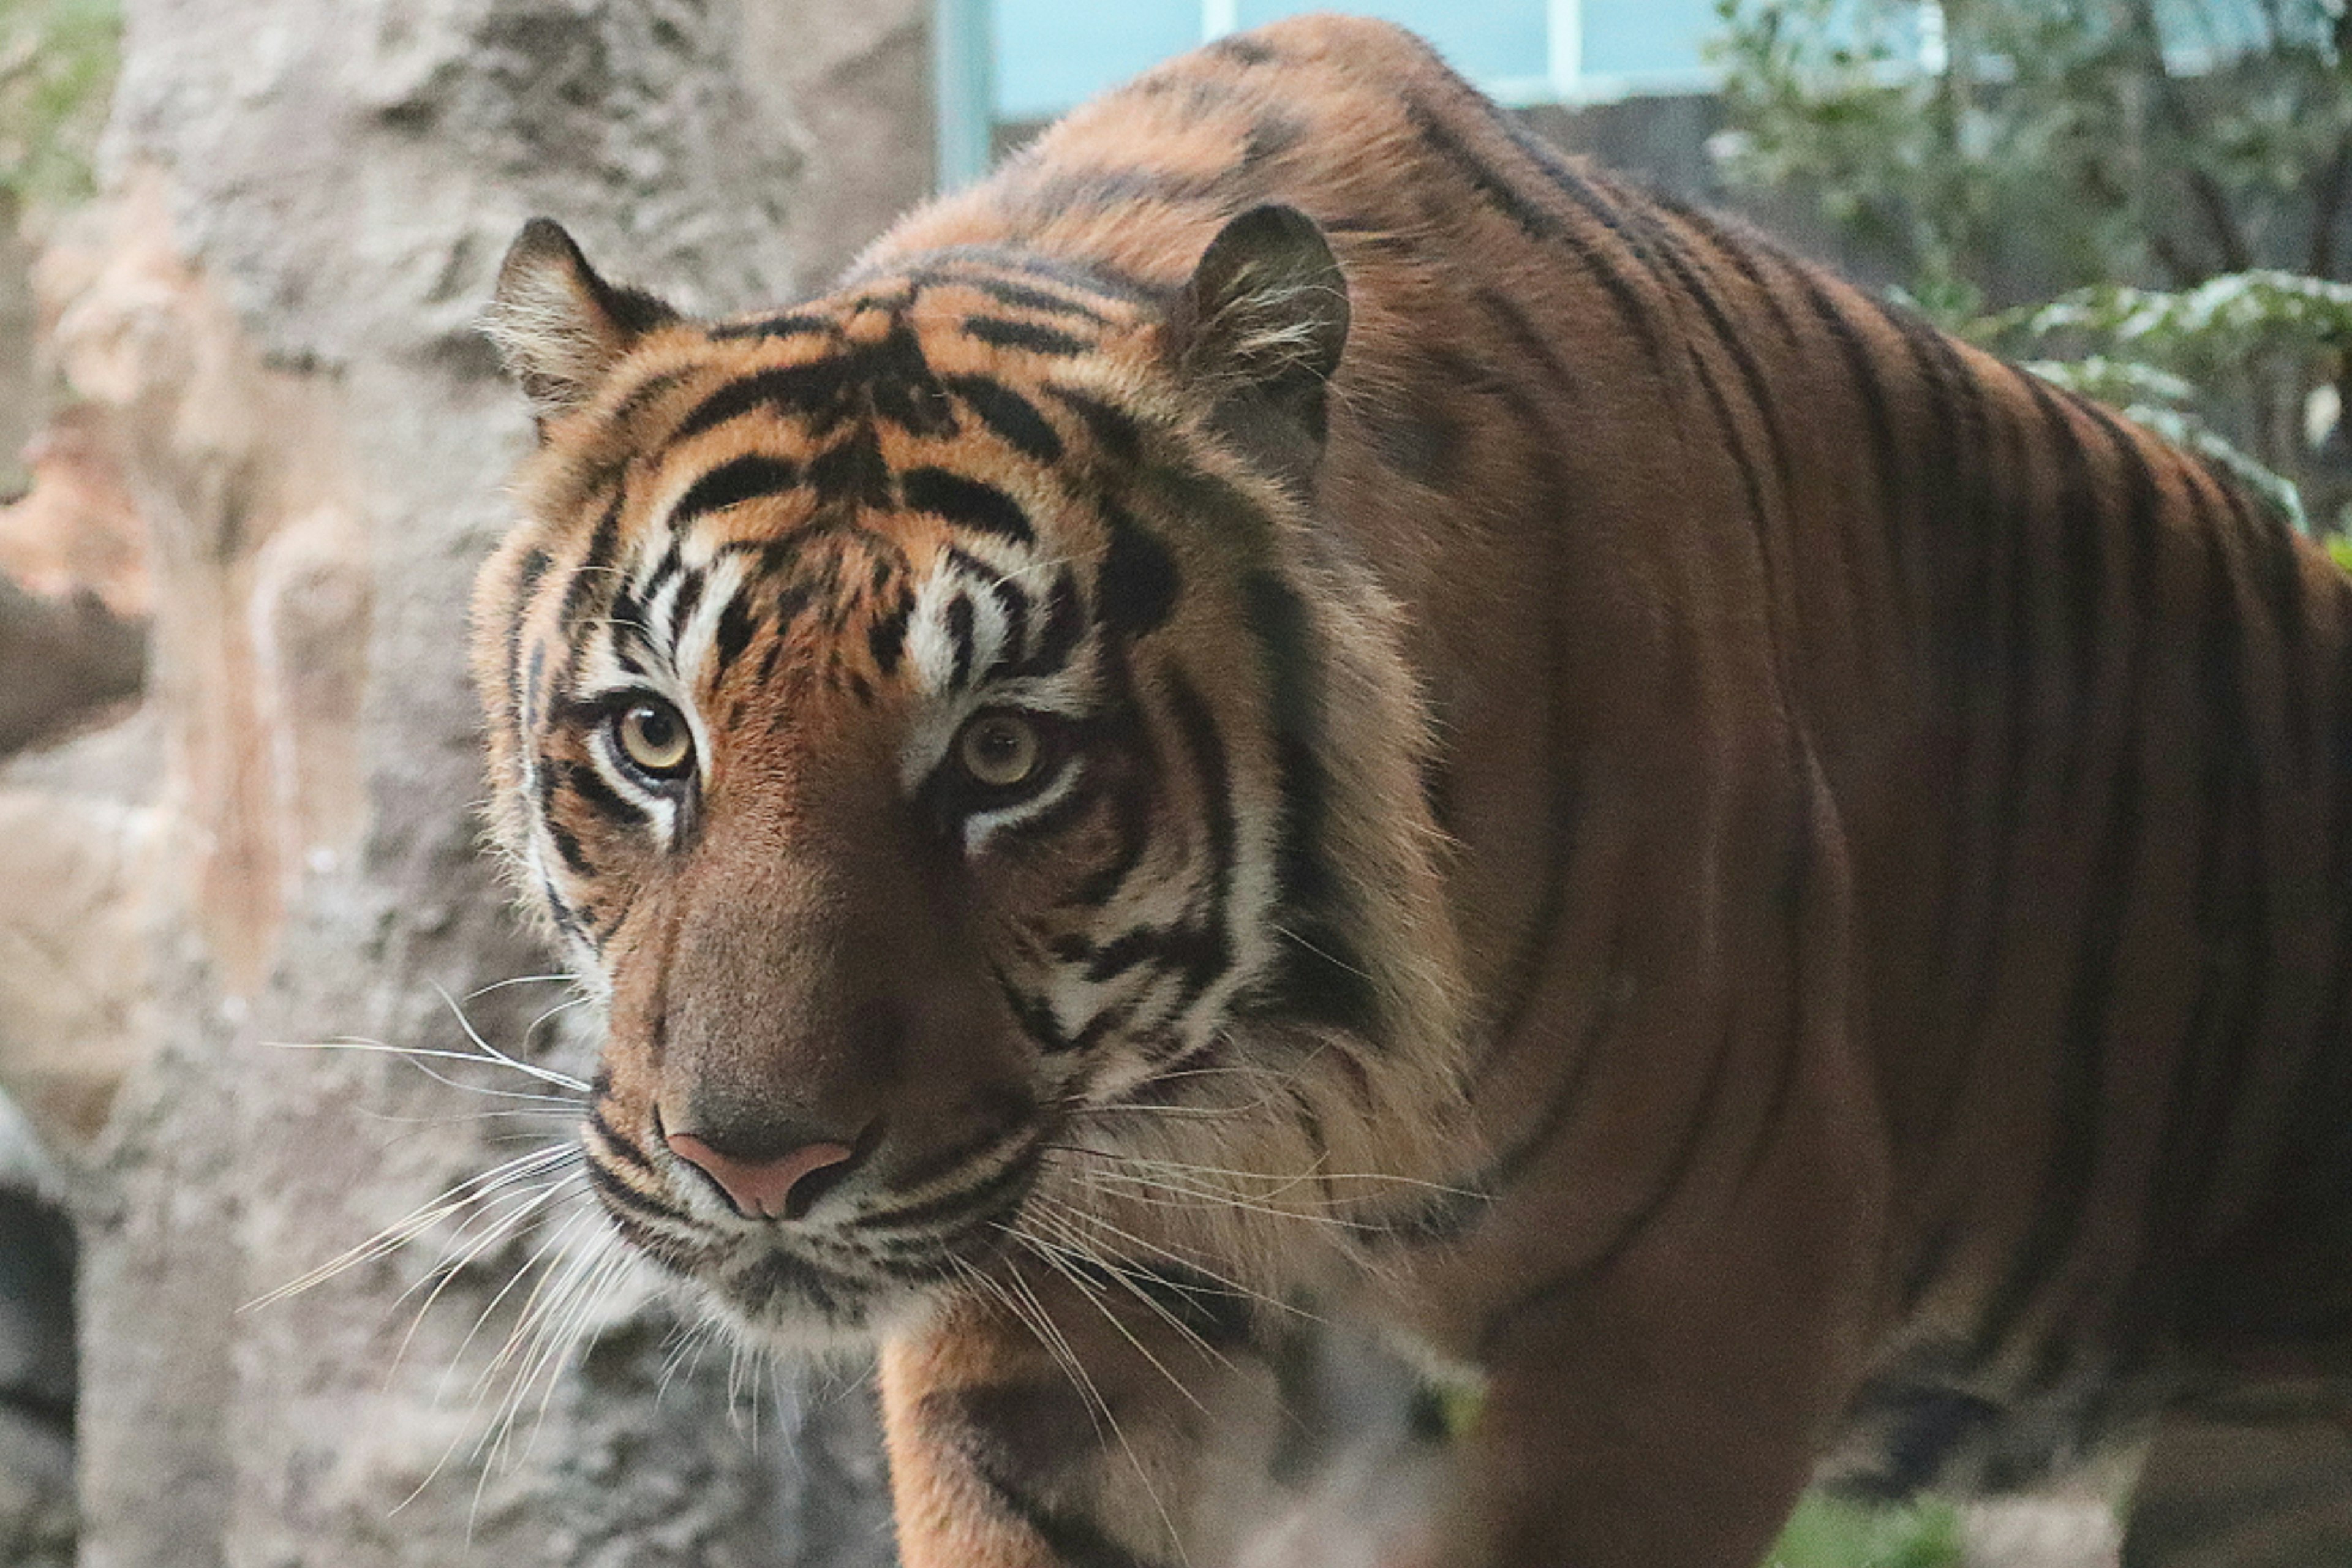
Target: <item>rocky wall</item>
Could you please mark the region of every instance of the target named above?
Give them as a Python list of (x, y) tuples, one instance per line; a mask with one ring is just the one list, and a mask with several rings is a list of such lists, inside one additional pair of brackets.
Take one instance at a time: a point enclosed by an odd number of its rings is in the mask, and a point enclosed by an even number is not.
[[(92, 1568), (848, 1564), (888, 1560), (862, 1388), (854, 1372), (812, 1389), (697, 1344), (659, 1291), (599, 1268), (575, 1300), (541, 1286), (596, 1229), (582, 1185), (519, 1186), (298, 1296), (254, 1303), (501, 1161), (567, 1137), (567, 1091), (515, 1072), (364, 1048), (471, 1049), (458, 1011), (487, 1038), (560, 1071), (586, 1059), (546, 981), (544, 954), (515, 928), (477, 846), (476, 719), (462, 671), (469, 576), (507, 521), (501, 488), (529, 428), (473, 325), (506, 239), (533, 212), (564, 220), (610, 270), (709, 310), (777, 300), (813, 282), (929, 182), (920, 4), (772, 5), (761, 0), (131, 0), (102, 205), (47, 261), (58, 367), (99, 417), (113, 472), (145, 522), (154, 628), (137, 801), (92, 800), (81, 859), (131, 866), (124, 897), (95, 900), (72, 945), (106, 960), (124, 1013), (96, 1106), (49, 1122), (82, 1144), (81, 1561)], [(492, 1222), (527, 1209), (551, 1223), (502, 1237)]]

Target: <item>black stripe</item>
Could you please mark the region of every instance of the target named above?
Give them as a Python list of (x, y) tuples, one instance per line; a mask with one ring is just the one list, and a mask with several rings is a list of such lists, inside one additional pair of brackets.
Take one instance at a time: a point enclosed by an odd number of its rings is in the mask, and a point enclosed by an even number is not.
[(665, 395), (688, 378), (689, 370), (681, 366), (654, 372), (647, 375), (613, 405), (607, 419), (614, 425), (625, 425), (646, 412)]
[(2095, 677), (2098, 659), (2099, 563), (2097, 552), (2100, 521), (2096, 491), (2082, 441), (2068, 416), (2067, 407), (2045, 384), (2029, 374), (2025, 383), (2044, 421), (2045, 436), (2059, 458), (2059, 487), (2052, 519), (2057, 533), (2058, 574), (2073, 665), (2065, 752), (2060, 773), (2062, 790), (2070, 798), (2076, 793), (2088, 742), (2095, 728)]
[(879, 672), (887, 678), (894, 674), (903, 656), (906, 635), (914, 607), (914, 598), (903, 590), (891, 608), (877, 617), (869, 625), (867, 637), (869, 651)]
[(1367, 1036), (1380, 1022), (1380, 994), (1352, 933), (1362, 919), (1350, 890), (1342, 883), (1325, 850), (1330, 789), (1321, 757), (1324, 724), (1319, 651), (1305, 603), (1287, 583), (1271, 571), (1247, 573), (1241, 585), (1246, 626), (1259, 645), (1276, 755), (1280, 816), (1275, 872), (1280, 959), (1261, 1005), (1270, 1011), (1324, 1022)]
[(602, 1097), (588, 1110), (587, 1121), (607, 1146), (604, 1151), (612, 1158), (648, 1174), (654, 1173), (655, 1169), (651, 1161), (635, 1142), (622, 1135), (611, 1123), (605, 1115)]
[(1140, 464), (1142, 454), (1142, 430), (1135, 416), (1091, 395), (1059, 386), (1047, 386), (1046, 392), (1078, 416), (1099, 447), (1116, 464), (1131, 467)]
[[(1005, 678), (1035, 678), (1053, 674), (1065, 668), (1080, 644), (1087, 622), (1074, 574), (1066, 566), (1057, 571), (1046, 598), (1044, 626), (1036, 636), (1036, 647), (1024, 658), (1001, 668)], [(1013, 586), (1001, 578), (996, 584), (1000, 593)]]
[[(1866, 433), (1877, 492), (1876, 520), (1884, 526), (1902, 515), (1903, 473), (1885, 387), (1874, 353), (1854, 322), (1809, 270), (1800, 268), (1791, 276), (1818, 321), (1830, 334), (1843, 359)], [(1882, 527), (1880, 531), (1892, 560), (1892, 588), (1897, 599), (1898, 624), (1915, 628), (1921, 623), (1915, 611), (1918, 590), (1907, 567), (1907, 553), (1899, 531)], [(1874, 591), (1857, 585), (1849, 589), (1848, 601), (1859, 617), (1878, 596)], [(1868, 521), (1872, 514), (1857, 510), (1851, 514), (1858, 521)], [(1872, 641), (1867, 625), (1857, 627), (1857, 636)]]
[(643, 821), (643, 813), (618, 795), (592, 763), (569, 762), (557, 764), (552, 775), (575, 797), (614, 826), (625, 828), (635, 827)]
[(698, 569), (685, 573), (676, 594), (670, 603), (667, 622), (668, 632), (673, 642), (681, 637), (698, 606), (702, 595), (708, 584), (708, 574)]
[(1048, 998), (1024, 991), (1000, 972), (996, 976), (999, 988), (1021, 1031), (1045, 1055), (1064, 1054), (1074, 1048), (1076, 1042), (1063, 1030)]
[[(1743, 335), (1698, 268), (1691, 263), (1669, 228), (1653, 221), (1643, 226), (1654, 242), (1654, 254), (1685, 295), (1698, 306), (1716, 341), (1730, 357), (1762, 428), (1780, 491), (1785, 501), (1793, 488), (1784, 431), (1779, 416), (1780, 400), (1773, 395), (1761, 366)], [(1622, 212), (1604, 216), (1604, 221), (1627, 222)], [(1630, 208), (1638, 222), (1644, 209), (1635, 205)], [(1768, 521), (1760, 511), (1756, 514), (1760, 531)]]
[(1064, 449), (1058, 434), (1028, 399), (988, 377), (962, 375), (946, 377), (943, 384), (962, 400), (993, 434), (1026, 457), (1042, 463), (1059, 462)]
[(1053, 1555), (1055, 1568), (1168, 1568), (1121, 1547), (1089, 1519), (1056, 1510), (1029, 1494), (1018, 1482), (994, 1473), (992, 1467), (977, 1463), (975, 1472), (1001, 1510), (1035, 1536)]
[[(1981, 946), (1970, 941), (1969, 892), (1983, 879), (2000, 880), (2000, 855), (1980, 843), (1988, 817), (1969, 800), (1988, 741), (1983, 717), (1984, 670), (1993, 668), (1996, 647), (1990, 600), (2000, 531), (1987, 520), (1985, 485), (2000, 472), (1988, 461), (1984, 390), (1942, 333), (1911, 312), (1872, 299), (1870, 308), (1904, 345), (1911, 380), (1923, 393), (1925, 419), (1913, 421), (1920, 481), (1915, 515), (1886, 520), (1892, 531), (1915, 531), (1917, 553), (1927, 563), (1929, 647), (1927, 711), (1945, 716), (1923, 739), (1932, 774), (1957, 781), (1942, 853), (1918, 879), (1932, 922), (1924, 951), (1936, 956), (1943, 994), (1935, 1000), (1934, 1011), (1950, 1032), (1933, 1053), (1946, 1064), (1924, 1146), (1933, 1148), (1944, 1135), (1981, 1045), (1977, 1015), (1990, 1000), (1983, 994), (1951, 994), (1963, 968), (1952, 960)], [(1997, 926), (1999, 910), (1979, 906), (1985, 924)]]
[(510, 626), (510, 636), (518, 634), (530, 602), (552, 563), (552, 558), (546, 549), (534, 547), (524, 555), (518, 567), (513, 592), (509, 596), (507, 612)]
[[(576, 836), (558, 821), (543, 817), (544, 826), (565, 866), (576, 877), (586, 879), (595, 876), (598, 868), (587, 857)], [(568, 912), (568, 907), (549, 889), (548, 893), (551, 903), (561, 912)]]
[(505, 626), (507, 721), (518, 738), (531, 726), (533, 716), (530, 710), (533, 695), (522, 655), (523, 638), (529, 605), (552, 563), (548, 551), (534, 547), (519, 563), (514, 588), (508, 600)]
[(1192, 761), (1200, 792), (1209, 855), (1209, 878), (1200, 934), (1202, 945), (1187, 968), (1184, 995), (1187, 1005), (1210, 988), (1231, 965), (1230, 906), (1237, 851), (1237, 831), (1227, 754), (1214, 718), (1190, 679), (1178, 668), (1168, 674), (1168, 698), (1175, 725)]
[(723, 510), (757, 498), (785, 492), (796, 488), (800, 479), (798, 466), (785, 458), (758, 454), (749, 454), (732, 458), (706, 472), (690, 488), (669, 515), (668, 521), (673, 529), (700, 515)]
[(1548, 392), (1569, 396), (1574, 396), (1583, 385), (1583, 379), (1563, 360), (1550, 336), (1538, 331), (1523, 309), (1512, 298), (1493, 289), (1481, 289), (1475, 295), (1476, 303), (1487, 314), (1513, 348), (1540, 369)]
[(717, 675), (723, 678), (750, 642), (757, 625), (758, 616), (746, 595), (739, 591), (727, 604), (721, 614), (716, 636)]
[(578, 625), (590, 607), (598, 588), (607, 585), (612, 557), (616, 547), (624, 497), (616, 489), (594, 529), (584, 554), (567, 583), (559, 616), (560, 637), (572, 643), (575, 660), (579, 653)]
[(1480, 1330), (1477, 1345), (1480, 1360), (1491, 1358), (1502, 1335), (1530, 1310), (1558, 1298), (1581, 1282), (1606, 1274), (1683, 1188), (1702, 1149), (1723, 1092), (1732, 1079), (1737, 1027), (1727, 1026), (1717, 1044), (1696, 1105), (1678, 1143), (1647, 1195), (1620, 1222), (1614, 1234), (1595, 1251), (1571, 1267), (1537, 1281), (1487, 1317)]
[(557, 892), (551, 882), (542, 879), (540, 890), (553, 920), (560, 931), (574, 937), (591, 947), (597, 945), (593, 932), (572, 905)]
[(745, 321), (719, 323), (705, 328), (706, 335), (718, 340), (757, 340), (833, 334), (838, 330), (836, 324), (825, 319), (790, 312)]
[[(2083, 1226), (2101, 1152), (2104, 1071), (2109, 1021), (2145, 823), (2142, 687), (2147, 633), (2139, 623), (2105, 629), (2101, 643), (2122, 642), (2120, 697), (2126, 714), (2108, 801), (2108, 821), (2091, 875), (2091, 904), (2080, 931), (2059, 1043), (2059, 1091), (2050, 1113), (2054, 1131), (2032, 1225), (1979, 1324), (1975, 1350), (1981, 1358), (1997, 1354), (2057, 1262), (2071, 1252)], [(2122, 527), (2129, 552), (2127, 591), (2134, 604), (2154, 603), (2162, 498), (2131, 431), (2093, 403), (2074, 405), (2102, 433), (2125, 484)], [(2099, 530), (2103, 520), (2092, 493), (2085, 448), (2069, 433), (2061, 455), (2084, 487), (2067, 527)], [(2047, 418), (2055, 400), (2027, 378)], [(2096, 669), (2097, 647), (2077, 672), (2079, 680)], [(2068, 761), (2074, 765), (2091, 737), (2080, 735)], [(2085, 637), (2103, 631), (2093, 623), (2079, 628)], [(2079, 708), (2086, 694), (2077, 691), (2079, 722), (2091, 722)]]
[[(2002, 937), (2012, 926), (2008, 902), (2029, 777), (2027, 764), (2035, 738), (2034, 584), (2021, 564), (2033, 557), (2031, 532), (2037, 498), (2029, 490), (2001, 489), (2008, 476), (2029, 474), (2026, 432), (2014, 418), (2001, 419), (1998, 452), (1988, 444), (1983, 463), (1994, 489), (1976, 512), (1974, 525), (1986, 535), (1967, 604), (1959, 616), (1962, 647), (1994, 643), (1993, 652), (1964, 655), (1958, 681), (1969, 685), (1968, 668), (2001, 668), (2000, 680), (1981, 682), (1999, 719), (1979, 726), (1992, 734), (1990, 794), (1982, 813), (1968, 812), (1965, 821), (1987, 837), (1957, 853), (1962, 867), (1980, 867), (1983, 877), (1982, 915), (1971, 941), (1955, 946), (1969, 955), (1949, 972), (1959, 976), (1957, 1006), (1960, 1014), (1953, 1067), (1933, 1109), (1920, 1147), (1938, 1149), (1957, 1115), (1990, 1035)], [(1997, 615), (1991, 600), (1996, 592), (2006, 595), (2005, 613)], [(1971, 620), (1982, 629), (1967, 632)]]
[(990, 317), (971, 317), (965, 320), (962, 326), (967, 334), (991, 345), (1057, 357), (1074, 357), (1091, 352), (1097, 344), (1074, 335), (1034, 323)]
[(968, 281), (960, 268), (969, 266), (1030, 278), (1107, 301), (1163, 302), (1167, 289), (1098, 262), (1083, 262), (1071, 258), (1047, 256), (1033, 249), (982, 244), (950, 246), (926, 253), (919, 258), (924, 269), (915, 277)]
[(593, 1152), (583, 1164), (593, 1187), (607, 1204), (619, 1210), (676, 1225), (693, 1226), (697, 1223), (684, 1211), (635, 1188)]
[(2060, 1260), (2069, 1254), (2080, 1231), (2103, 1142), (2103, 1071), (2108, 1019), (2117, 977), (2116, 965), (2134, 885), (2132, 874), (2144, 831), (2140, 720), (2135, 710), (2125, 734), (2105, 828), (2091, 877), (2092, 906), (2078, 937), (2068, 998), (2058, 1043), (2059, 1080), (2056, 1100), (2047, 1110), (2053, 1136), (2029, 1229), (1978, 1324), (1975, 1349), (1980, 1361), (1996, 1356)]
[(1471, 1182), (1461, 1184), (1482, 1192), (1502, 1192), (1517, 1182), (1547, 1149), (1578, 1106), (1601, 1056), (1601, 1047), (1619, 1022), (1621, 1007), (1632, 992), (1621, 963), (1624, 932), (1621, 925), (1612, 931), (1601, 971), (1601, 982), (1575, 1050), (1565, 1058), (1570, 1063), (1534, 1120), (1518, 1135), (1498, 1150)]
[(987, 569), (958, 549), (951, 553), (976, 567), (982, 585), (997, 603), (1005, 625), (1005, 646), (999, 661), (1000, 667), (1009, 662), (1017, 668), (1031, 640), (1033, 603), (1030, 595), (1012, 578)]
[(887, 469), (874, 424), (866, 421), (809, 462), (807, 478), (822, 506), (861, 505), (879, 508), (889, 504)]
[(2304, 594), (2300, 552), (2287, 525), (2266, 509), (2256, 510), (2240, 484), (2208, 465), (2200, 465), (2196, 472), (2209, 481), (2228, 507), (2242, 547), (2262, 560), (2258, 586), (2278, 641), (2282, 706), (2287, 741), (2297, 773), (2307, 776), (2314, 763), (2316, 742), (2313, 714), (2311, 629)]
[(670, 442), (682, 441), (759, 409), (809, 416), (818, 434), (827, 432), (844, 411), (858, 362), (856, 355), (835, 355), (795, 365), (766, 368), (723, 385), (690, 411), (670, 435)]
[(1138, 768), (1109, 796), (1109, 806), (1116, 844), (1110, 858), (1090, 873), (1072, 896), (1072, 902), (1080, 908), (1099, 909), (1110, 903), (1137, 868), (1150, 847), (1155, 798), (1152, 790), (1159, 773), (1148, 736), (1130, 697), (1122, 692), (1122, 700), (1108, 710), (1102, 721), (1104, 748), (1140, 752)]
[[(903, 1230), (936, 1225), (942, 1220), (968, 1218), (1009, 1207), (1018, 1194), (1024, 1193), (1038, 1173), (1038, 1162), (1033, 1157), (1013, 1160), (982, 1178), (958, 1189), (911, 1204), (858, 1216), (857, 1223), (861, 1230), (888, 1227)], [(903, 1189), (913, 1189), (922, 1184), (902, 1179), (895, 1184)], [(1001, 1135), (990, 1139), (991, 1145), (1001, 1141)]]
[(1179, 570), (1168, 548), (1123, 507), (1106, 498), (1099, 508), (1108, 536), (1107, 549), (1096, 588), (1097, 616), (1107, 628), (1129, 638), (1143, 636), (1162, 625), (1173, 608), (1181, 584)]
[(941, 384), (929, 365), (919, 337), (903, 316), (895, 314), (884, 339), (858, 351), (854, 357), (863, 376), (867, 397), (877, 417), (919, 436), (945, 437), (957, 430), (953, 409)]
[(1024, 545), (1034, 541), (1028, 517), (1012, 497), (996, 488), (939, 468), (926, 467), (908, 469), (901, 477), (901, 489), (907, 509), (936, 515), (954, 524), (972, 528)]
[(928, 271), (913, 275), (919, 283), (936, 283), (970, 288), (1005, 306), (1068, 317), (1092, 324), (1107, 324), (1109, 319), (1103, 311), (1079, 300), (1008, 279), (960, 271)]
[(1202, 51), (1245, 67), (1254, 67), (1281, 59), (1283, 56), (1269, 44), (1251, 34), (1231, 34), (1219, 37)]
[(2202, 711), (2200, 851), (2192, 900), (2200, 950), (2200, 980), (2186, 1052), (2207, 1068), (2207, 1086), (2197, 1109), (2201, 1124), (2189, 1150), (2173, 1152), (2191, 1184), (2183, 1208), (2194, 1217), (2223, 1157), (2232, 1113), (2248, 1084), (2250, 1054), (2261, 1042), (2261, 1016), (2266, 997), (2268, 901), (2264, 887), (2260, 748), (2249, 721), (2245, 629), (2230, 544), (2202, 492), (2191, 486), (2192, 505), (2203, 532), (2205, 588), (2197, 656)]
[(1754, 289), (1766, 313), (1771, 317), (1784, 340), (1793, 347), (1800, 342), (1795, 321), (1789, 314), (1778, 289), (1763, 272), (1762, 260), (1768, 257), (1794, 270), (1798, 269), (1769, 244), (1747, 230), (1728, 226), (1710, 214), (1661, 193), (1652, 192), (1648, 199), (1661, 210), (1687, 227), (1709, 246), (1741, 279)]
[(957, 594), (945, 611), (946, 631), (953, 646), (952, 664), (948, 685), (950, 690), (961, 690), (970, 680), (975, 658), (974, 626), (975, 612), (968, 595)]
[(1221, 931), (1203, 924), (1186, 922), (1166, 927), (1148, 926), (1129, 929), (1096, 946), (1084, 969), (1084, 979), (1097, 985), (1116, 979), (1146, 963), (1162, 971), (1176, 971), (1187, 977), (1187, 998), (1199, 994), (1221, 973), (1227, 958)]
[(1486, 163), (1447, 127), (1416, 105), (1408, 111), (1422, 140), (1485, 200), (1532, 238), (1563, 247), (1600, 283), (1623, 323), (1632, 331), (1654, 368), (1662, 371), (1666, 362), (1663, 338), (1634, 285), (1583, 237), (1573, 233), (1546, 209), (1532, 203)]

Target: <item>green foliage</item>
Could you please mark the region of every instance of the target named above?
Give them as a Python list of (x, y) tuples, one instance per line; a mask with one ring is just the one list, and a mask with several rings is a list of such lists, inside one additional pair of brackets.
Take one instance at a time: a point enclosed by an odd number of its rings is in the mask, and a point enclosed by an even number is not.
[(79, 199), (90, 191), (92, 154), (103, 121), (119, 54), (121, 23), (118, 0), (0, 0), (0, 192), (26, 205), (56, 205)]
[(2281, 510), (2334, 524), (2352, 504), (2352, 462), (2316, 450), (2310, 413), (2351, 405), (2352, 300), (2344, 246), (2352, 199), (2352, 16), (2344, 0), (1720, 0), (1727, 29), (1719, 48), (1731, 124), (1723, 165), (1734, 183), (1809, 191), (1861, 260), (1902, 281), (1900, 292), (1933, 318), (2229, 466)]
[(2139, 351), (2168, 362), (2211, 368), (2250, 351), (2311, 354), (2335, 351), (2352, 340), (2352, 284), (2275, 271), (2253, 271), (2217, 276), (2189, 289), (2168, 292), (2112, 286), (2088, 289), (2043, 303), (1988, 316), (1971, 326), (1972, 335), (1991, 340), (2020, 334), (2042, 340), (2062, 333), (2081, 334)]
[(1962, 1560), (1959, 1527), (1955, 1513), (1948, 1506), (1872, 1507), (1838, 1501), (1817, 1494), (1807, 1495), (1767, 1561), (1770, 1568), (1955, 1568)]
[(1979, 313), (1979, 300), (2003, 301), (2119, 279), (2185, 289), (2216, 274), (2274, 266), (2322, 277), (2336, 273), (2339, 221), (2352, 192), (2352, 81), (2343, 68), (2352, 26), (2328, 0), (1720, 0), (1727, 29), (1717, 47), (1732, 127), (1725, 169), (1737, 183), (1807, 188), (1853, 242), (1950, 321)]

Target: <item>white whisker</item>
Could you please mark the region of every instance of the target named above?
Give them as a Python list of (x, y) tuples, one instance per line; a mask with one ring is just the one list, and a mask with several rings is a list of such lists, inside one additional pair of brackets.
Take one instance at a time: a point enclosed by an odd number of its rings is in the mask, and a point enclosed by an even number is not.
[(539, 1080), (584, 1095), (592, 1092), (591, 1085), (582, 1079), (512, 1058), (491, 1045), (479, 1034), (455, 998), (436, 984), (434, 988), (449, 1008), (467, 1036), (484, 1056)]

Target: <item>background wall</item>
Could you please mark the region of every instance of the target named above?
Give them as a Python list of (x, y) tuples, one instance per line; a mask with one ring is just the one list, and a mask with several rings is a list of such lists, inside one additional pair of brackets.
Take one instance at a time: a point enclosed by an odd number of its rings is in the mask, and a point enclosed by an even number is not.
[[(153, 678), (142, 712), (5, 771), (0, 799), (44, 826), (0, 849), (1, 934), (49, 940), (85, 1005), (76, 1016), (0, 1023), (10, 1080), (54, 1142), (81, 1153), (81, 1562), (95, 1567), (848, 1563), (888, 1559), (862, 1400), (761, 1385), (756, 1417), (724, 1354), (679, 1357), (670, 1306), (619, 1281), (574, 1319), (583, 1347), (534, 1384), (499, 1464), (473, 1461), (507, 1373), (476, 1384), (532, 1299), (501, 1288), (551, 1233), (486, 1247), (417, 1314), (437, 1245), (406, 1248), (277, 1305), (247, 1306), (518, 1150), (565, 1138), (562, 1106), (485, 1095), (546, 1086), (445, 1062), (446, 1084), (391, 1056), (279, 1049), (347, 1036), (440, 1050), (467, 1048), (446, 996), (544, 970), (476, 850), (476, 714), (463, 677), (464, 605), (473, 568), (508, 521), (500, 487), (528, 439), (527, 421), (472, 325), (506, 240), (534, 212), (567, 222), (607, 269), (709, 310), (748, 307), (811, 287), (930, 183), (923, 7), (914, 0), (782, 6), (737, 0), (130, 0), (100, 203), (52, 238), (39, 273), (53, 353), (108, 476), (145, 526), (140, 613), (152, 605)], [(583, 1059), (555, 1026), (530, 1029), (562, 990), (541, 983), (490, 991), (465, 1007), (485, 1037), (555, 1064)], [(559, 1229), (586, 1201), (577, 1184), (545, 1205)]]

